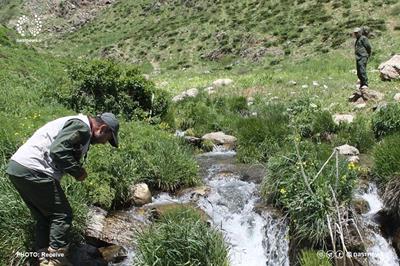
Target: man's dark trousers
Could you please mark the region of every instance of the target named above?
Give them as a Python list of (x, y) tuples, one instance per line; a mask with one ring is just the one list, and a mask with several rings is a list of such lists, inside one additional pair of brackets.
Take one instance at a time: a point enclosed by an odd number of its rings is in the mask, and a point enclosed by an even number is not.
[(356, 59), (356, 66), (358, 79), (360, 80), (360, 87), (364, 86), (364, 85), (368, 87), (368, 83), (367, 70), (366, 68), (368, 60), (368, 57), (360, 57)]
[(18, 176), (9, 174), (10, 180), (30, 210), (32, 215), (36, 219), (35, 242), (35, 249), (37, 250), (49, 247), (50, 246), (55, 249), (62, 248), (67, 245), (67, 235), (72, 223), (72, 210), (64, 193), (58, 181), (51, 177), (42, 173), (31, 170), (22, 166), (15, 162), (11, 161), (9, 165)]

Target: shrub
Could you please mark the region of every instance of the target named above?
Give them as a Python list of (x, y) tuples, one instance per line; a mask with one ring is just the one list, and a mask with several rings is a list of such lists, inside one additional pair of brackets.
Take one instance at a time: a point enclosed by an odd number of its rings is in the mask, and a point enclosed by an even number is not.
[(400, 105), (397, 103), (389, 103), (386, 107), (382, 108), (374, 113), (372, 117), (372, 125), (374, 133), (377, 138), (381, 138), (384, 136), (400, 130)]
[(179, 139), (161, 130), (157, 130), (155, 127), (139, 123), (132, 122), (121, 125), (120, 136), (120, 146), (118, 150), (112, 148), (107, 146), (92, 148), (89, 154), (88, 163), (88, 169), (89, 177), (84, 183), (91, 202), (109, 209), (113, 205), (117, 205), (125, 203), (129, 196), (129, 187), (133, 184), (139, 182), (145, 182), (154, 188), (169, 191), (173, 191), (178, 188), (191, 186), (201, 183), (197, 173), (197, 164), (193, 157), (191, 152), (187, 146)]
[(395, 134), (390, 136), (385, 137), (381, 142), (377, 144), (373, 152), (374, 160), (374, 173), (376, 174), (379, 181), (385, 183), (394, 175), (400, 172), (400, 164), (398, 163), (400, 160), (400, 149), (398, 148), (400, 144), (400, 134)]
[[(277, 155), (271, 158), (268, 163), (267, 175), (264, 179), (262, 185), (262, 194), (264, 198), (279, 207), (284, 209), (290, 216), (290, 227), (295, 238), (309, 242), (313, 246), (323, 245), (325, 240), (329, 235), (326, 220), (326, 216), (335, 213), (334, 204), (330, 186), (336, 191), (336, 197), (340, 205), (348, 202), (351, 198), (352, 190), (356, 176), (354, 169), (354, 165), (348, 165), (347, 162), (341, 159), (339, 161), (339, 178), (336, 177), (336, 161), (334, 158), (328, 162), (318, 177), (316, 176), (322, 166), (332, 153), (333, 148), (326, 144), (315, 144), (311, 142), (302, 142), (298, 145), (301, 153), (301, 162), (294, 151)], [(306, 182), (301, 170), (301, 163), (308, 181)]]
[(156, 88), (152, 82), (145, 79), (140, 73), (138, 69), (131, 66), (120, 65), (112, 61), (106, 61), (96, 60), (86, 63), (81, 63), (70, 66), (68, 71), (71, 82), (67, 85), (57, 92), (53, 92), (58, 99), (68, 107), (78, 112), (98, 113), (107, 111), (122, 115), (128, 119), (138, 118), (141, 119), (149, 117), (153, 119), (162, 119), (167, 115), (170, 102), (168, 92)]
[(270, 156), (281, 149), (284, 143), (286, 138), (289, 134), (289, 126), (288, 128), (289, 119), (284, 106), (280, 104), (269, 104), (259, 111), (258, 115), (255, 117), (248, 117), (239, 119), (236, 126), (238, 142), (238, 159), (243, 162), (266, 162)]
[(221, 233), (211, 227), (208, 226), (206, 222), (201, 219), (201, 215), (195, 209), (182, 207), (170, 210), (162, 216), (160, 220), (156, 222), (138, 235), (138, 257), (135, 265), (152, 265), (156, 266), (167, 265), (181, 266), (185, 265), (192, 266), (209, 265), (228, 266), (228, 250)]

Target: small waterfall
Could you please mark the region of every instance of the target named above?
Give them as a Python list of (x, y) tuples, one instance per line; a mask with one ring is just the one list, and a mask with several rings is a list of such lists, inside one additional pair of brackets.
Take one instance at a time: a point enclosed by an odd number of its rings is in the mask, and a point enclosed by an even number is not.
[(255, 184), (242, 181), (234, 176), (213, 180), (211, 179), (208, 183), (212, 190), (208, 197), (203, 199), (199, 203), (200, 207), (210, 216), (214, 224), (222, 230), (230, 246), (230, 257), (232, 266), (241, 266), (250, 265), (254, 266), (277, 265), (290, 265), (287, 259), (288, 249), (288, 244), (286, 240), (287, 230), (285, 222), (279, 222), (271, 216), (264, 217), (254, 211), (255, 203), (258, 199), (255, 195), (257, 189)]
[[(374, 231), (372, 231), (367, 238), (373, 243), (367, 249), (368, 257), (371, 265), (381, 266), (399, 266), (399, 260), (397, 256), (395, 251), (388, 241), (378, 233)], [(378, 191), (376, 185), (370, 182), (367, 192), (357, 195), (355, 195), (361, 198), (368, 202), (370, 208), (369, 212), (363, 215), (365, 224), (375, 227), (379, 227), (373, 220), (374, 215), (379, 212), (383, 208), (383, 204), (378, 194)]]
[(208, 197), (200, 199), (199, 206), (211, 217), (213, 224), (223, 232), (230, 247), (230, 258), (232, 266), (245, 266), (249, 265), (254, 266), (282, 266), (289, 265), (288, 254), (289, 247), (287, 238), (288, 232), (288, 227), (285, 220), (277, 217), (266, 212), (259, 214), (254, 209), (256, 203), (259, 199), (257, 193), (258, 189), (257, 185), (251, 182), (246, 182), (241, 180), (237, 173), (220, 173), (219, 170), (225, 165), (231, 163), (225, 159), (233, 156), (235, 156), (235, 151), (216, 148), (211, 152), (202, 155), (203, 159), (214, 162), (208, 168), (208, 174), (204, 182), (212, 189)]
[[(228, 173), (224, 172), (223, 167), (231, 164), (235, 155), (235, 151), (215, 149), (213, 152), (205, 153), (200, 156), (198, 160), (203, 160), (208, 162), (205, 170), (208, 174), (205, 177), (204, 183), (211, 189), (210, 193), (205, 197), (200, 197), (197, 203), (200, 208), (206, 212), (214, 226), (222, 231), (230, 248), (230, 266), (289, 266), (288, 254), (289, 248), (288, 237), (288, 227), (285, 219), (268, 211), (256, 212), (254, 208), (259, 199), (258, 194), (258, 188), (255, 183), (242, 181), (239, 174), (232, 172)], [(179, 197), (173, 197), (166, 193), (160, 193), (151, 203), (145, 206), (151, 207), (153, 205), (173, 203), (188, 203), (190, 200), (190, 195), (183, 195)]]

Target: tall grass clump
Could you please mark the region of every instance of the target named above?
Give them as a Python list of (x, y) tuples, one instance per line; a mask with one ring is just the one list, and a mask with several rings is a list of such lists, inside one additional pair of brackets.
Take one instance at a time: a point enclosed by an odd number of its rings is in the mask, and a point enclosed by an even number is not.
[(300, 241), (305, 241), (313, 246), (323, 246), (328, 236), (327, 215), (335, 215), (335, 204), (332, 193), (331, 188), (335, 191), (336, 197), (339, 205), (347, 203), (351, 198), (352, 190), (355, 182), (356, 174), (354, 170), (354, 165), (347, 163), (344, 159), (339, 159), (338, 164), (338, 178), (336, 175), (336, 161), (334, 155), (321, 171), (320, 170), (333, 151), (332, 147), (326, 144), (315, 144), (311, 142), (302, 142), (297, 145), (295, 141), (295, 146), (298, 145), (298, 149), (294, 148), (289, 152), (278, 154), (269, 160), (267, 175), (264, 179), (262, 185), (262, 195), (266, 200), (283, 209), (290, 216), (290, 228), (295, 238)]
[(24, 252), (32, 246), (33, 240), (34, 223), (31, 217), (28, 209), (17, 192), (14, 188), (5, 172), (5, 165), (1, 166), (0, 183), (0, 242), (0, 265), (22, 265), (25, 259), (23, 258), (16, 257), (16, 251)]
[(374, 133), (376, 138), (381, 138), (389, 134), (400, 131), (400, 105), (397, 103), (390, 103), (386, 105), (388, 106), (382, 108), (375, 112), (372, 118), (372, 125)]
[(248, 110), (246, 98), (239, 96), (211, 97), (202, 93), (193, 99), (186, 99), (176, 104), (175, 109), (175, 114), (177, 122), (177, 127), (183, 130), (189, 129), (195, 135), (200, 137), (207, 133), (215, 131), (223, 131), (226, 133), (233, 133), (235, 121), (247, 114)]
[(88, 171), (90, 174), (84, 184), (92, 202), (107, 209), (115, 205), (123, 204), (129, 199), (129, 187), (133, 184), (139, 182), (146, 182), (149, 186), (166, 191), (173, 191), (180, 187), (188, 187), (201, 183), (197, 173), (198, 167), (191, 150), (179, 139), (166, 132), (144, 123), (134, 122), (121, 124), (120, 141), (121, 144), (118, 150), (113, 149), (107, 146), (97, 147), (91, 149), (88, 160)]
[(374, 172), (379, 182), (385, 183), (390, 180), (391, 177), (399, 173), (400, 173), (400, 163), (399, 165), (400, 157), (400, 151), (399, 147), (400, 143), (400, 132), (392, 135), (385, 137), (381, 142), (377, 144), (373, 152), (374, 162)]
[(228, 255), (228, 248), (221, 233), (208, 225), (201, 217), (198, 211), (192, 208), (184, 207), (179, 207), (168, 211), (157, 221), (138, 235), (138, 253), (137, 260), (135, 265), (144, 266), (152, 265), (155, 266), (200, 266), (204, 265), (229, 266)]
[(261, 107), (256, 116), (245, 117), (238, 120), (236, 127), (238, 142), (238, 158), (240, 161), (248, 163), (253, 162), (267, 162), (270, 156), (282, 149), (285, 144), (286, 138), (290, 135), (289, 125), (289, 118), (284, 105), (274, 103)]

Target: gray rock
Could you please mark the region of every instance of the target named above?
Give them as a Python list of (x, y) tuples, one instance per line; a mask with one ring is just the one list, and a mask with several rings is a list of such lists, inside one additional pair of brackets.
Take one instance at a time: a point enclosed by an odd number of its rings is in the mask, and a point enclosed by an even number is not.
[(152, 200), (152, 196), (150, 191), (146, 183), (138, 183), (131, 187), (131, 199), (134, 203), (137, 206), (141, 206), (150, 203)]
[(214, 144), (219, 145), (229, 146), (234, 147), (237, 139), (236, 138), (236, 137), (229, 135), (224, 134), (226, 133), (219, 131), (221, 132), (214, 132), (206, 134), (202, 137), (202, 140), (209, 140), (213, 142)]
[(341, 123), (352, 123), (354, 119), (354, 116), (350, 114), (334, 114), (332, 117), (333, 121), (338, 125)]
[(89, 208), (88, 218), (89, 217), (88, 225), (85, 231), (85, 235), (96, 239), (101, 239), (101, 235), (104, 227), (105, 219), (107, 215), (107, 211), (104, 210), (99, 207), (93, 206)]
[(231, 85), (233, 82), (233, 80), (229, 79), (218, 79), (216, 80), (212, 83), (212, 84), (214, 88), (215, 88)]
[(380, 76), (382, 80), (390, 80), (399, 79), (400, 77), (400, 55), (394, 55), (392, 58), (387, 61), (380, 64), (378, 68), (380, 72)]
[(396, 93), (393, 98), (395, 101), (400, 102), (400, 93)]
[(340, 155), (344, 155), (349, 156), (359, 155), (359, 150), (356, 148), (347, 144), (343, 145), (334, 148), (338, 151)]
[(197, 96), (198, 94), (199, 93), (197, 88), (193, 88), (188, 90), (187, 90), (173, 97), (172, 100), (174, 102), (178, 102), (183, 100), (187, 98), (193, 98)]
[(358, 163), (360, 162), (360, 160), (359, 156), (355, 155), (353, 156), (349, 156), (347, 160), (349, 161), (347, 162)]

